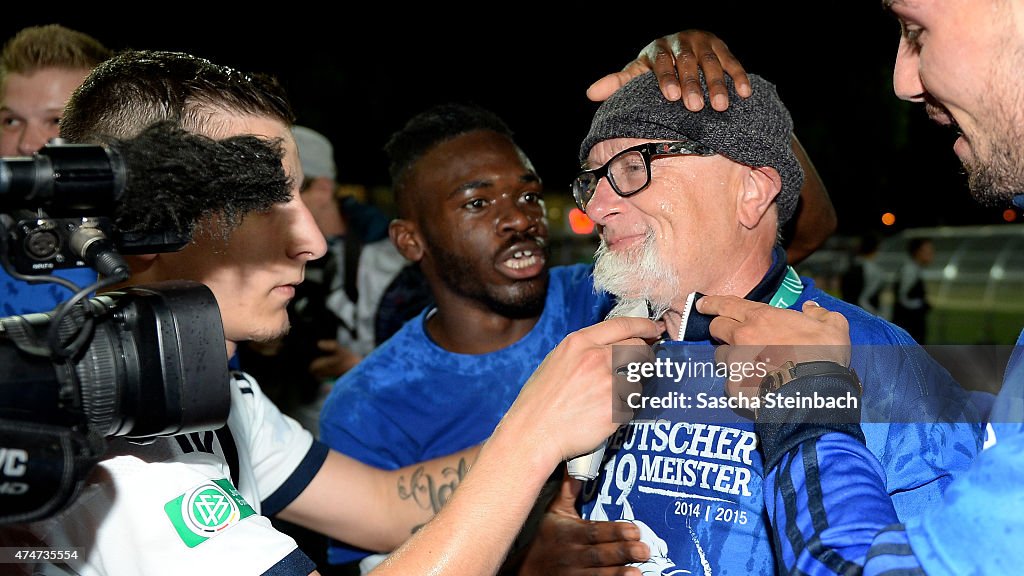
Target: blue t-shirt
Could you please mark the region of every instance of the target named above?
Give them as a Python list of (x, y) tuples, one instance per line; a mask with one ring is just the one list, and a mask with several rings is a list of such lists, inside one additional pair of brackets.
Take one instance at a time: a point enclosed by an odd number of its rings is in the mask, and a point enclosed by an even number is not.
[[(40, 312), (48, 312), (52, 310), (59, 304), (69, 299), (73, 294), (69, 289), (54, 283), (45, 283), (33, 284), (13, 278), (0, 266), (0, 317)], [(74, 268), (70, 269), (57, 270), (53, 274), (69, 280), (82, 288), (93, 284), (97, 279), (97, 272), (89, 268)]]
[[(593, 289), (591, 265), (552, 267), (543, 314), (530, 332), (515, 344), (488, 354), (471, 355), (448, 352), (432, 341), (423, 327), (430, 309), (425, 310), (338, 380), (327, 399), (320, 415), (320, 439), (332, 448), (368, 464), (387, 469), (394, 469), (453, 453), (479, 443), (488, 438), (538, 364), (567, 334), (602, 320), (611, 308), (611, 297)], [(351, 562), (371, 553), (332, 541), (327, 556), (332, 564)]]
[[(739, 575), (777, 573), (763, 496), (763, 459), (751, 420), (745, 413), (714, 407), (714, 398), (725, 398), (723, 376), (691, 377), (657, 381), (645, 385), (645, 396), (659, 395), (658, 391), (680, 390), (691, 396), (690, 408), (643, 409), (610, 440), (601, 475), (584, 485), (580, 501), (585, 519), (635, 522), (651, 550), (651, 559), (639, 566), (644, 573)], [(965, 392), (939, 364), (897, 326), (816, 289), (805, 277), (803, 291), (790, 308), (799, 310), (808, 298), (847, 317), (853, 346), (851, 364), (865, 384), (863, 404), (867, 416), (862, 426), (870, 449), (882, 463), (897, 512), (912, 517), (941, 499), (942, 490), (968, 466), (981, 447), (984, 431)], [(711, 342), (670, 342), (656, 350), (659, 357), (698, 361), (715, 359)], [(702, 413), (695, 397), (703, 392), (706, 408)], [(942, 416), (958, 423), (934, 423)]]

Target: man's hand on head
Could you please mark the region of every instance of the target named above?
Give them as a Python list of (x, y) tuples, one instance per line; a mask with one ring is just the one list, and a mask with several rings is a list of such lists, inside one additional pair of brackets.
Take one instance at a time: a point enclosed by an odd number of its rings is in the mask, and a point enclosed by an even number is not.
[(637, 57), (618, 72), (609, 74), (594, 82), (587, 90), (587, 96), (593, 101), (604, 101), (632, 78), (653, 70), (657, 76), (662, 92), (668, 100), (673, 101), (683, 98), (685, 106), (693, 112), (700, 111), (705, 104), (698, 71), (703, 71), (709, 90), (710, 102), (715, 111), (725, 111), (729, 105), (728, 92), (724, 83), (724, 75), (728, 74), (734, 81), (737, 93), (746, 99), (751, 93), (751, 87), (744, 68), (721, 39), (708, 31), (689, 29), (658, 38), (643, 48)]

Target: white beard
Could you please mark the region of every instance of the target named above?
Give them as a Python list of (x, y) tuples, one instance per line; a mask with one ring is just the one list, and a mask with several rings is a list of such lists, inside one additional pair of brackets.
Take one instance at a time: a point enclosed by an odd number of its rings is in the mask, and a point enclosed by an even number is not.
[(660, 319), (669, 308), (673, 297), (678, 291), (678, 279), (671, 268), (659, 255), (653, 233), (649, 231), (641, 245), (622, 252), (610, 252), (602, 237), (595, 253), (594, 282), (595, 288), (615, 295), (619, 300), (608, 316), (648, 316), (654, 320)]

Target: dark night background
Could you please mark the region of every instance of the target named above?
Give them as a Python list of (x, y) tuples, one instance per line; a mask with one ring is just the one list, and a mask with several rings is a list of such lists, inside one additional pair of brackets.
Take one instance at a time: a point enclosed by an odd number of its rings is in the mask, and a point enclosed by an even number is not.
[(388, 184), (382, 144), (408, 117), (430, 105), (447, 100), (473, 100), (494, 110), (508, 122), (553, 194), (566, 190), (576, 168), (576, 152), (596, 105), (585, 98), (586, 87), (603, 74), (622, 68), (650, 39), (685, 28), (702, 28), (719, 34), (748, 69), (774, 81), (794, 118), (797, 133), (826, 183), (840, 216), (840, 233), (853, 234), (877, 225), (883, 211), (897, 214), (896, 229), (918, 226), (1002, 223), (1002, 210), (978, 207), (969, 197), (952, 148), (953, 135), (930, 124), (921, 109), (894, 98), (890, 76), (898, 39), (898, 24), (875, 2), (844, 2), (820, 15), (821, 3), (735, 2), (700, 8), (685, 2), (658, 14), (658, 3), (518, 3), (458, 6), (377, 4), (359, 7), (367, 13), (356, 15), (352, 4), (337, 4), (335, 17), (302, 3), (275, 7), (274, 14), (251, 10), (230, 14), (178, 5), (168, 14), (166, 5), (59, 10), (45, 15), (12, 13), (5, 7), (0, 26), (3, 39), (23, 26), (56, 22), (91, 34), (111, 48), (149, 48), (185, 51), (245, 70), (273, 73), (286, 85), (301, 123), (327, 134), (334, 142), (341, 180), (374, 187)]

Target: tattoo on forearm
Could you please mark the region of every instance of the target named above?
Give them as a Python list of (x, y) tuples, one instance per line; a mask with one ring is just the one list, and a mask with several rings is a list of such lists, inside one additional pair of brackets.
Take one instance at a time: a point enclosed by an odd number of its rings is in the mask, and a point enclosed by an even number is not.
[[(411, 500), (419, 507), (425, 510), (430, 510), (432, 514), (436, 514), (443, 507), (466, 474), (469, 466), (464, 458), (460, 458), (457, 467), (446, 467), (442, 470), (439, 479), (432, 475), (422, 466), (416, 469), (408, 479), (403, 475), (398, 479), (398, 496), (404, 500)], [(418, 531), (424, 524), (413, 526), (412, 533)]]

